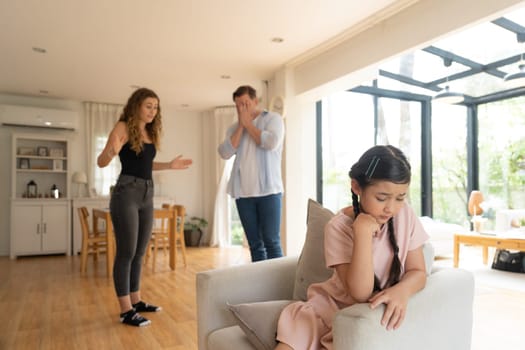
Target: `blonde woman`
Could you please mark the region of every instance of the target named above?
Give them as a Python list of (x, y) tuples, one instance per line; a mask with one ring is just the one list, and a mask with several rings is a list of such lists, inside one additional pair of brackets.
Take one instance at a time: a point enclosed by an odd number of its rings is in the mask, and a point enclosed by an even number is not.
[(142, 260), (151, 235), (153, 219), (153, 201), (154, 187), (152, 177), (152, 170), (185, 169), (192, 165), (192, 160), (184, 158), (180, 155), (169, 162), (155, 162), (154, 158), (159, 147), (162, 124), (159, 98), (151, 89), (140, 88), (130, 96), (118, 121), (109, 135), (106, 146), (96, 160), (99, 167), (106, 167), (117, 154), (120, 158), (122, 169), (117, 182), (112, 192), (110, 202), (110, 210), (116, 241), (116, 253), (113, 271), (114, 284), (120, 307), (120, 321), (125, 324), (136, 326), (145, 326), (152, 323), (139, 313), (161, 311), (160, 307), (142, 301), (140, 293), (140, 281)]

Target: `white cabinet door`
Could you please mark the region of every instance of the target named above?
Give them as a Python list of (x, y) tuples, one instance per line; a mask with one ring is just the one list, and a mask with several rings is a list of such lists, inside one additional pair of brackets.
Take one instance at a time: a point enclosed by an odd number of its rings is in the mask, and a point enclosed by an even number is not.
[(32, 205), (30, 206), (12, 206), (12, 215), (11, 238), (13, 241), (11, 251), (11, 256), (12, 258), (17, 255), (40, 254), (42, 247), (42, 229), (41, 215), (42, 205)]
[(23, 255), (34, 255), (64, 253), (69, 255), (70, 234), (69, 207), (69, 201), (65, 200), (45, 200), (38, 204), (36, 200), (31, 203), (27, 200), (15, 200), (11, 207), (11, 246), (10, 257), (13, 259), (18, 256)]
[(42, 224), (44, 229), (42, 236), (42, 252), (47, 253), (58, 253), (67, 251), (68, 234), (69, 232), (67, 222), (68, 224), (68, 210), (67, 205), (47, 205), (42, 207)]

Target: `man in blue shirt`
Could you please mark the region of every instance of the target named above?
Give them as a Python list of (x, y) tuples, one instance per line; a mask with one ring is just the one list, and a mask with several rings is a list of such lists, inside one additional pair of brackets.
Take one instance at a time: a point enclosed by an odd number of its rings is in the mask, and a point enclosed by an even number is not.
[(227, 131), (225, 139), (218, 147), (218, 152), (224, 160), (236, 155), (227, 189), (229, 195), (236, 200), (237, 210), (250, 247), (252, 261), (256, 261), (279, 257), (283, 256), (280, 241), (280, 228), (283, 186), (281, 172), (281, 161), (284, 136), (284, 123), (282, 118), (279, 114), (259, 109), (256, 90), (249, 86), (240, 86), (232, 95), (237, 108), (238, 120)]

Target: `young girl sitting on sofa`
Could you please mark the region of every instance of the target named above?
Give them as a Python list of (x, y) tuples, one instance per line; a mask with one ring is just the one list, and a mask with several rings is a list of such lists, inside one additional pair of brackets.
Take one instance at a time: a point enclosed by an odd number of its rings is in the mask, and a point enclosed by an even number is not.
[(409, 298), (425, 286), (426, 276), (422, 245), (429, 238), (414, 212), (406, 202), (411, 175), (411, 168), (404, 154), (396, 147), (380, 145), (367, 150), (349, 172), (353, 205), (342, 209), (328, 223), (325, 229), (325, 263), (334, 269), (332, 277), (326, 281), (308, 286), (307, 302), (295, 302), (287, 306), (281, 313), (278, 324), (276, 350), (332, 349), (332, 323), (335, 313), (341, 309), (357, 303), (369, 302), (372, 309), (382, 304), (386, 306), (381, 322), (388, 330), (394, 330), (401, 326), (404, 319)]

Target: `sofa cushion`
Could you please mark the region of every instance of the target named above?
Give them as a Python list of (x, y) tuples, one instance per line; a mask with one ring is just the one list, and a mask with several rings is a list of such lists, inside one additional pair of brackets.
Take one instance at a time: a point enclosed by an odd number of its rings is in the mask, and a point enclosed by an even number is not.
[(279, 300), (275, 301), (270, 301), (250, 303), (240, 304), (234, 305), (228, 304), (228, 307), (235, 317), (238, 324), (244, 332), (249, 340), (257, 350), (273, 350), (277, 344), (276, 339), (276, 335), (277, 323), (282, 309), (293, 301), (287, 300)]
[(333, 270), (326, 267), (324, 255), (324, 229), (326, 224), (334, 215), (331, 211), (325, 208), (314, 200), (309, 198), (307, 212), (307, 230), (304, 245), (298, 263), (295, 280), (293, 298), (296, 300), (307, 300), (307, 289), (310, 284), (327, 280), (332, 275)]

